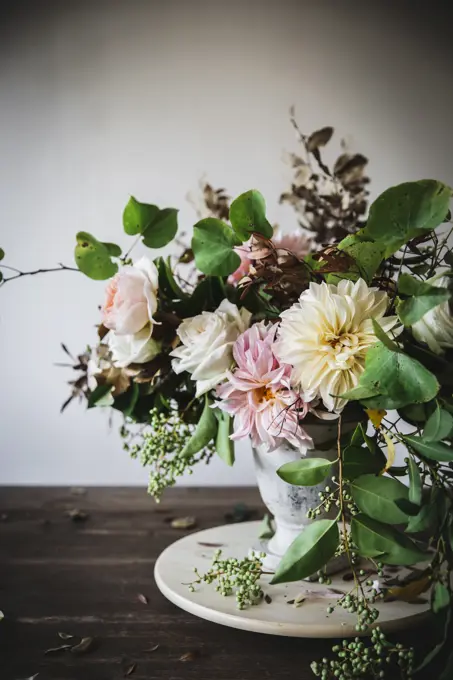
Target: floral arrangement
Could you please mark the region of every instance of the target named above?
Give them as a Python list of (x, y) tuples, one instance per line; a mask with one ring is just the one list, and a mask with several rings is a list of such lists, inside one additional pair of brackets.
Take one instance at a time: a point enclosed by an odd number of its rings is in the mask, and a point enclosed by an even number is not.
[[(264, 197), (256, 190), (247, 191), (230, 203), (223, 190), (208, 189), (211, 213), (195, 223), (191, 244), (173, 264), (171, 259), (142, 257), (135, 261), (116, 244), (101, 242), (84, 231), (76, 235), (75, 260), (78, 269), (93, 279), (108, 280), (99, 328), (99, 345), (76, 359), (72, 397), (82, 395), (91, 407), (113, 407), (126, 416), (122, 431), (126, 448), (151, 469), (150, 491), (157, 497), (182, 473), (217, 454), (230, 466), (234, 463), (234, 442), (248, 438), (272, 451), (285, 441), (300, 451), (300, 460), (278, 470), (281, 477), (291, 484), (309, 486), (321, 483), (335, 467), (334, 487), (327, 487), (311, 517), (315, 519), (290, 547), (273, 578), (274, 583), (299, 580), (320, 572), (334, 555), (347, 554), (355, 581), (351, 593), (336, 604), (358, 614), (357, 630), (364, 633), (379, 617), (374, 602), (388, 594), (408, 601), (430, 590), (432, 611), (442, 628), (439, 643), (424, 661), (416, 659), (413, 651), (393, 646), (377, 627), (369, 653), (359, 640), (334, 649), (338, 659), (313, 665), (314, 674), (322, 678), (385, 677), (384, 664), (396, 661), (404, 678), (438, 658), (444, 661), (443, 680), (451, 677), (453, 657), (445, 647), (452, 613), (453, 527), (453, 376), (451, 360), (453, 325), (451, 309), (453, 254), (449, 244), (451, 188), (436, 180), (409, 182), (388, 189), (373, 202), (365, 221), (366, 199), (363, 157), (344, 157), (332, 171), (321, 160), (320, 149), (330, 138), (330, 127), (301, 139), (311, 161), (292, 159), (298, 180), (282, 199), (294, 201), (306, 217), (305, 228), (322, 224), (321, 242), (301, 234), (276, 238), (267, 218)], [(177, 235), (177, 210), (139, 202), (131, 196), (123, 212), (124, 232), (150, 249), (168, 245)], [(338, 421), (337, 461), (303, 456), (314, 445), (303, 425), (321, 419)], [(413, 566), (412, 575), (392, 588), (370, 581), (357, 559), (366, 558), (383, 578), (385, 565)], [(259, 564), (255, 558), (242, 562), (235, 578), (222, 587), (226, 595), (242, 582), (241, 565), (254, 573), (250, 598), (242, 590), (241, 603), (258, 600), (256, 577)], [(395, 444), (403, 444), (407, 453), (402, 465), (395, 464)], [(352, 434), (344, 434), (342, 424), (353, 419), (358, 423)], [(336, 507), (333, 520), (322, 515)], [(229, 562), (216, 557), (228, 572)]]

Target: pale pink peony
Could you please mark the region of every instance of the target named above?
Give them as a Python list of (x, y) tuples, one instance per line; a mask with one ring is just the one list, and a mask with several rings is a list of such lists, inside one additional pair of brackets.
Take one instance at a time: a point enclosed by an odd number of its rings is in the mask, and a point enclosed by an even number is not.
[(143, 256), (134, 266), (124, 266), (110, 281), (106, 290), (106, 298), (102, 310), (102, 321), (105, 326), (119, 335), (133, 335), (141, 331), (146, 325), (155, 323), (153, 316), (157, 309), (158, 274), (155, 264)]
[(262, 322), (253, 326), (240, 335), (233, 346), (233, 356), (238, 368), (227, 373), (227, 381), (216, 388), (219, 400), (216, 404), (220, 409), (234, 416), (234, 432), (230, 439), (237, 440), (250, 436), (254, 446), (265, 443), (271, 451), (286, 441), (304, 451), (312, 447), (312, 440), (302, 428), (299, 421), (307, 414), (308, 406), (290, 386), (291, 367), (286, 364), (281, 364), (273, 353), (273, 345), (277, 329), (275, 325), (269, 327)]

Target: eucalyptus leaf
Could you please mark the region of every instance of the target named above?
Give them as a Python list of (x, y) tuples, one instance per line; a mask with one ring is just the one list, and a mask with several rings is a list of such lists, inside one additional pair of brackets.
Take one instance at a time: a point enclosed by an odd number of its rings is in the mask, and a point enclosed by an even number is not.
[(300, 486), (313, 486), (322, 482), (327, 476), (331, 470), (332, 462), (322, 458), (303, 458), (301, 459), (287, 463), (280, 467), (277, 471), (279, 477), (289, 484)]
[(233, 420), (228, 413), (215, 409), (215, 415), (218, 421), (218, 427), (215, 445), (216, 451), (219, 456), (227, 465), (231, 466), (234, 464), (235, 456), (234, 443), (231, 439), (230, 436), (233, 430)]
[(196, 223), (193, 230), (192, 249), (194, 253), (196, 266), (203, 274), (218, 276), (227, 276), (236, 270), (239, 266), (241, 261), (239, 255), (234, 251), (234, 247), (240, 245), (242, 241), (238, 238), (232, 229), (222, 221), (215, 218), (206, 218)]
[(379, 561), (389, 565), (410, 566), (426, 559), (425, 553), (421, 551), (413, 541), (394, 527), (371, 518), (360, 512), (351, 519), (351, 529), (352, 539), (357, 546), (359, 553), (362, 557), (375, 558), (379, 557)]
[(118, 265), (111, 260), (112, 255), (109, 249), (113, 244), (105, 244), (99, 241), (93, 236), (86, 232), (80, 232), (76, 235), (75, 260), (78, 268), (87, 276), (95, 280), (104, 280), (110, 278), (115, 275), (118, 270)]
[(445, 444), (438, 442), (427, 441), (422, 437), (415, 435), (406, 435), (404, 438), (405, 442), (418, 453), (427, 458), (433, 460), (440, 462), (453, 462), (453, 448)]
[(408, 499), (408, 488), (399, 481), (389, 477), (379, 477), (372, 475), (365, 475), (354, 480), (351, 484), (351, 492), (353, 499), (359, 510), (374, 519), (390, 524), (406, 524), (408, 520), (407, 515), (396, 505), (395, 501), (401, 499)]
[(398, 290), (400, 294), (412, 296), (400, 302), (397, 309), (398, 316), (402, 322), (406, 327), (410, 327), (422, 318), (429, 310), (450, 299), (452, 293), (448, 289), (434, 286), (413, 277), (408, 274), (404, 273), (400, 275), (398, 282)]
[(416, 505), (421, 505), (422, 499), (422, 481), (420, 471), (417, 464), (411, 456), (409, 456), (408, 461), (408, 469), (410, 485), (409, 486), (409, 493), (408, 497), (410, 502)]
[(348, 254), (355, 262), (360, 275), (369, 285), (380, 266), (384, 258), (385, 249), (385, 245), (371, 241), (351, 240), (347, 242), (346, 239), (339, 244), (338, 249)]
[(266, 238), (270, 239), (273, 234), (273, 229), (266, 217), (266, 208), (264, 199), (260, 192), (256, 190), (251, 190), (242, 194), (232, 202), (229, 213), (230, 222), (237, 236), (242, 242), (248, 240), (254, 232), (260, 233)]
[(142, 242), (146, 246), (150, 248), (159, 248), (163, 247), (172, 241), (176, 235), (178, 229), (177, 216), (178, 210), (174, 208), (166, 208), (159, 211), (144, 230)]
[(205, 395), (205, 402), (202, 414), (194, 432), (183, 448), (181, 455), (188, 457), (193, 455), (209, 444), (209, 442), (215, 438), (217, 431), (217, 419), (214, 411), (211, 407), (211, 401), (207, 395)]
[(159, 212), (159, 208), (155, 205), (138, 202), (133, 196), (131, 196), (123, 212), (123, 223), (124, 231), (129, 235), (135, 235), (142, 234), (152, 222)]
[(377, 242), (384, 243), (386, 247), (385, 257), (389, 257), (410, 240), (418, 236), (422, 236), (438, 226), (447, 218), (451, 196), (451, 188), (439, 181), (427, 179), (414, 182), (408, 182), (392, 187), (379, 196), (370, 207), (368, 220), (364, 231), (366, 236)]
[(306, 526), (301, 533), (292, 543), (283, 557), (271, 582), (273, 584), (295, 581), (309, 577), (319, 570), (334, 556), (339, 544), (339, 530), (336, 520), (321, 519)]
[(453, 416), (447, 411), (441, 408), (437, 405), (436, 409), (428, 419), (423, 430), (423, 439), (428, 442), (434, 442), (449, 438), (453, 429)]

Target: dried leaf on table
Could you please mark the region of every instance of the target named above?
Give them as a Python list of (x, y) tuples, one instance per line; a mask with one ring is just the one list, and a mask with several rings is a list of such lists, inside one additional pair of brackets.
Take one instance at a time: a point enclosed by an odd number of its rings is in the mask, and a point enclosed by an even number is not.
[(149, 601), (146, 595), (139, 593), (137, 597), (139, 601), (143, 604), (148, 605)]
[(272, 602), (272, 598), (267, 594), (265, 594), (264, 597), (264, 601), (269, 604), (273, 603)]
[(45, 651), (43, 654), (47, 656), (60, 654), (67, 651), (72, 648), (70, 644), (65, 644), (57, 647), (50, 648)]
[(183, 662), (193, 661), (193, 660), (197, 659), (200, 655), (200, 651), (198, 650), (192, 650), (182, 655), (179, 660)]
[(61, 639), (66, 640), (73, 639), (75, 636), (71, 634), (63, 632), (58, 632), (58, 635)]
[(215, 548), (219, 548), (223, 547), (224, 544), (218, 543), (204, 542), (200, 542), (200, 540), (197, 544), (204, 547)]
[(89, 515), (88, 513), (77, 508), (73, 508), (75, 509), (67, 510), (66, 514), (72, 521), (77, 522), (83, 522), (88, 520), (89, 519)]
[(142, 651), (144, 652), (142, 653), (151, 653), (157, 650), (160, 646), (161, 645), (157, 644), (152, 647)]
[(189, 516), (177, 518), (171, 520), (171, 527), (177, 529), (190, 529), (195, 527), (197, 522), (195, 517)]
[(133, 662), (124, 669), (124, 677), (127, 677), (133, 674), (136, 669), (137, 665), (136, 662)]
[(71, 652), (75, 654), (79, 654), (80, 655), (88, 653), (94, 648), (94, 642), (95, 642), (94, 638), (88, 637), (84, 637), (79, 643), (71, 648)]

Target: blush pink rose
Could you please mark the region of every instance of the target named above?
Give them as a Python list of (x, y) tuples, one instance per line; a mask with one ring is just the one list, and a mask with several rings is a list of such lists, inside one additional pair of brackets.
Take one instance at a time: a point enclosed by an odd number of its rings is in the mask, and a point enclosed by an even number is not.
[(158, 273), (156, 266), (149, 259), (143, 257), (133, 265), (124, 266), (110, 281), (106, 290), (106, 297), (102, 310), (102, 321), (105, 327), (120, 335), (132, 335), (139, 332), (148, 324), (156, 323), (153, 316), (157, 309)]

